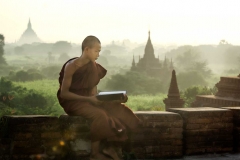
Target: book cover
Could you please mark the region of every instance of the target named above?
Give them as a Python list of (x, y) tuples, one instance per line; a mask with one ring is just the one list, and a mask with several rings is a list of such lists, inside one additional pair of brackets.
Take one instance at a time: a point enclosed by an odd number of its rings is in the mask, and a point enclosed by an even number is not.
[(126, 94), (126, 91), (111, 91), (107, 92), (99, 92), (97, 96), (96, 96), (98, 100), (102, 101), (106, 101), (119, 100), (124, 99), (124, 94)]

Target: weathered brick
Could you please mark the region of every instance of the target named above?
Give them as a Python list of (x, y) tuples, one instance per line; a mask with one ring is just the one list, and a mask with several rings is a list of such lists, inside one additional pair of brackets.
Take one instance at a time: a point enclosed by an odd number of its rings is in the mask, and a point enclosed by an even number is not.
[(46, 139), (60, 139), (62, 136), (60, 132), (44, 132), (46, 133), (41, 133), (41, 138)]
[(66, 125), (64, 128), (64, 130), (67, 130), (71, 132), (71, 131), (74, 132), (86, 132), (90, 131), (90, 126), (86, 123), (84, 124), (74, 124)]
[(32, 138), (32, 133), (16, 133), (13, 135), (13, 139), (16, 140), (20, 140)]
[(203, 148), (193, 148), (191, 149), (186, 149), (184, 152), (185, 155), (192, 155), (197, 154), (201, 154), (205, 153), (205, 150), (207, 149)]
[(184, 128), (184, 129), (189, 130), (193, 130), (200, 129), (200, 125), (198, 124), (186, 124)]
[(20, 148), (26, 148), (30, 147), (41, 146), (41, 140), (37, 140), (33, 139), (32, 140), (26, 139), (19, 141), (13, 141), (12, 143), (13, 147)]
[(21, 148), (14, 147), (11, 151), (13, 155), (19, 154), (23, 154), (25, 155), (29, 154), (27, 155), (34, 154), (42, 154), (44, 152), (44, 148), (40, 146), (35, 146), (37, 147), (25, 147), (23, 148), (19, 147)]
[(59, 118), (60, 123), (63, 124), (84, 124), (89, 123), (88, 120), (80, 116), (69, 116), (65, 114), (63, 116), (62, 114)]

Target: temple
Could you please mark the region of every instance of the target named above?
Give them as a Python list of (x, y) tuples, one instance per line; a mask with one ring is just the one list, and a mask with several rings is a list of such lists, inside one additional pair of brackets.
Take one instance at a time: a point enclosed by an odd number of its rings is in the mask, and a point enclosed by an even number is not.
[(182, 108), (184, 104), (183, 98), (182, 100), (180, 97), (180, 95), (177, 82), (175, 70), (172, 71), (172, 76), (169, 89), (168, 94), (168, 98), (164, 99), (163, 101), (165, 104), (165, 108), (166, 112), (169, 108)]
[(42, 42), (38, 37), (34, 30), (32, 28), (31, 22), (29, 18), (28, 26), (27, 28), (22, 35), (17, 43), (19, 45), (26, 44), (30, 44), (36, 42)]
[(134, 55), (133, 58), (131, 70), (131, 71), (144, 72), (145, 72), (149, 75), (155, 77), (160, 77), (166, 74), (169, 74), (174, 68), (172, 61), (172, 59), (170, 64), (168, 64), (166, 57), (165, 55), (165, 58), (163, 62), (160, 61), (159, 56), (158, 57), (158, 58), (155, 57), (154, 50), (151, 40), (150, 35), (150, 30), (148, 33), (148, 38), (143, 57), (141, 58), (139, 54), (139, 59), (138, 63), (136, 63)]
[(219, 107), (240, 106), (240, 75), (239, 75), (235, 77), (221, 77), (219, 82), (214, 86), (216, 86), (218, 90), (216, 94), (214, 95), (197, 95), (195, 101), (190, 105), (193, 107), (202, 107), (206, 106)]

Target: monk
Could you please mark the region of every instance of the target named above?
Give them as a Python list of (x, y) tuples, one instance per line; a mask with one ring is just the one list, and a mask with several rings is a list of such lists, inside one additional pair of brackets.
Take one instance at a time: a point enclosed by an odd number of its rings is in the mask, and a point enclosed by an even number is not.
[(140, 123), (140, 121), (131, 110), (124, 104), (128, 99), (127, 95), (123, 96), (126, 97), (122, 100), (106, 102), (100, 101), (96, 98), (97, 90), (97, 85), (102, 78), (107, 74), (107, 70), (99, 64), (94, 61), (99, 57), (99, 53), (101, 50), (101, 44), (98, 38), (94, 36), (87, 36), (82, 43), (82, 52), (81, 56), (69, 59), (63, 66), (60, 73), (59, 82), (60, 86), (57, 95), (60, 104), (63, 108), (66, 113), (71, 116), (81, 116), (87, 119), (91, 122), (90, 130), (91, 144), (91, 151), (90, 160), (107, 160), (111, 158), (115, 160), (119, 160), (120, 158), (115, 150), (112, 146), (108, 146), (100, 150), (100, 142), (104, 140), (105, 141), (113, 142), (114, 141), (123, 142), (128, 138), (127, 133), (137, 128)]

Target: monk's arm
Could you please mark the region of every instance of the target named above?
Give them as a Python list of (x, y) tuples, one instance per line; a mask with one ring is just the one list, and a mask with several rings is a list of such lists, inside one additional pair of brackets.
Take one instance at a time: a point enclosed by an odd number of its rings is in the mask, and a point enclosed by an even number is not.
[(93, 95), (97, 95), (98, 94), (97, 90), (97, 86), (95, 86), (92, 91)]
[(87, 97), (78, 95), (71, 92), (69, 90), (72, 80), (72, 76), (75, 71), (76, 70), (74, 66), (70, 64), (67, 64), (65, 67), (64, 75), (62, 83), (60, 97), (65, 99), (72, 100), (78, 100), (87, 101), (90, 99)]

